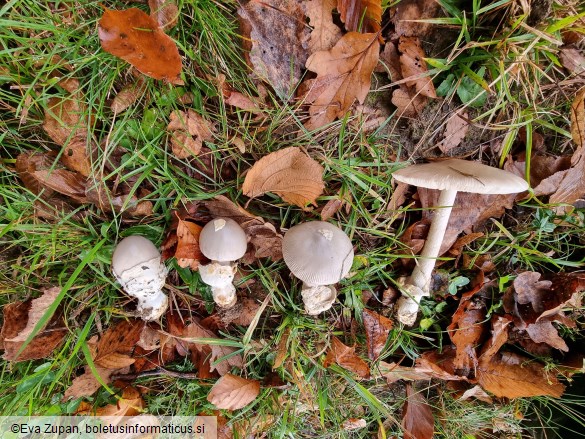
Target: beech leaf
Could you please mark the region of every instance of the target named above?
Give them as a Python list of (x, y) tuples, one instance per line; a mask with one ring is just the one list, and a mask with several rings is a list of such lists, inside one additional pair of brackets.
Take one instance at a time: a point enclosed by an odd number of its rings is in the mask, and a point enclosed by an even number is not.
[(322, 194), (324, 188), (323, 175), (323, 167), (296, 147), (288, 147), (269, 154), (256, 162), (248, 172), (244, 181), (242, 189), (244, 194), (252, 198), (260, 196), (267, 192), (272, 192), (280, 196), (286, 202), (304, 208), (310, 203), (316, 205), (316, 198)]
[(416, 37), (401, 36), (399, 40), (398, 49), (401, 52), (400, 59), (401, 70), (402, 76), (406, 81), (407, 86), (414, 87), (417, 93), (430, 98), (436, 98), (437, 96), (432, 80), (428, 75), (424, 76), (427, 71), (426, 63), (424, 59), (425, 55), (421, 45), (420, 40)]
[(235, 410), (242, 408), (246, 406), (256, 399), (260, 392), (260, 383), (255, 380), (250, 380), (230, 374), (226, 374), (215, 383), (207, 397), (207, 400), (220, 409)]
[(143, 74), (156, 79), (163, 79), (173, 84), (183, 84), (179, 77), (182, 68), (181, 59), (177, 47), (171, 38), (166, 35), (159, 27), (156, 20), (138, 8), (132, 8), (125, 10), (114, 10), (106, 9), (99, 22), (98, 32), (102, 48), (109, 53), (130, 63)]
[(404, 435), (404, 439), (429, 439), (433, 437), (434, 433), (434, 417), (430, 406), (426, 403), (425, 399), (421, 393), (414, 390), (412, 384), (406, 384), (407, 399), (403, 407), (403, 416), (401, 424)]
[(355, 347), (349, 347), (344, 344), (336, 337), (332, 337), (330, 350), (327, 354), (325, 361), (325, 365), (327, 368), (330, 364), (334, 363), (350, 371), (355, 373), (362, 378), (367, 378), (370, 376), (369, 365), (355, 353)]
[(389, 334), (393, 326), (393, 324), (391, 320), (371, 310), (364, 309), (362, 313), (362, 317), (366, 331), (366, 339), (368, 351), (368, 356), (370, 360), (374, 361), (378, 359), (386, 343)]

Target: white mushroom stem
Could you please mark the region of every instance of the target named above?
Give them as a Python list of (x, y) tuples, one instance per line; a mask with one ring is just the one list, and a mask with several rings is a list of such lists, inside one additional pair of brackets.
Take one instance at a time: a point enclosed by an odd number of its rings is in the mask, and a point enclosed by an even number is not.
[(317, 286), (311, 286), (303, 283), (301, 294), (305, 306), (305, 310), (308, 315), (317, 315), (331, 308), (336, 299), (337, 293), (336, 289), (333, 285)]
[(236, 290), (232, 283), (238, 266), (234, 263), (226, 262), (213, 261), (209, 264), (199, 266), (199, 272), (203, 282), (211, 286), (213, 298), (217, 305), (223, 308), (230, 308), (234, 306), (237, 300)]
[(410, 326), (415, 323), (421, 298), (430, 295), (430, 286), (432, 277), (432, 273), (442, 244), (449, 220), (458, 190), (446, 189), (441, 191), (438, 201), (438, 208), (435, 213), (428, 234), (425, 244), (420, 256), (417, 261), (417, 265), (410, 276), (406, 281), (404, 287), (406, 294), (401, 297), (397, 303), (397, 317), (400, 322), (406, 325)]
[(168, 307), (168, 297), (161, 291), (157, 294), (153, 294), (153, 295), (143, 299), (139, 299), (138, 302), (136, 311), (138, 316), (147, 321), (156, 320), (164, 314)]

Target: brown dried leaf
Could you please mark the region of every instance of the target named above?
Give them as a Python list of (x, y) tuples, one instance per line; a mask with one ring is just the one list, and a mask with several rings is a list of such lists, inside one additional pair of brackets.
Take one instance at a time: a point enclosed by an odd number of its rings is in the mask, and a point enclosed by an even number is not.
[(142, 76), (140, 77), (134, 83), (124, 86), (115, 96), (110, 105), (111, 110), (115, 113), (118, 114), (135, 104), (139, 97), (143, 95), (146, 89), (147, 85)]
[(469, 125), (467, 121), (468, 117), (468, 113), (466, 112), (457, 111), (449, 118), (445, 126), (444, 138), (439, 142), (438, 147), (443, 153), (447, 153), (452, 149), (458, 146), (465, 137), (469, 128)]
[(256, 399), (260, 392), (260, 383), (255, 380), (250, 380), (229, 374), (226, 374), (215, 383), (206, 399), (220, 409), (231, 410), (236, 410), (246, 406)]
[(563, 393), (565, 388), (555, 377), (546, 373), (543, 365), (514, 353), (502, 353), (489, 358), (480, 358), (477, 374), (478, 381), (482, 388), (498, 397), (515, 398), (521, 397), (544, 396), (560, 397)]
[(566, 46), (560, 49), (559, 58), (560, 56), (561, 63), (570, 73), (583, 79), (585, 79), (585, 58), (577, 48), (569, 46)]
[(402, 380), (416, 381), (419, 380), (430, 380), (433, 376), (433, 371), (430, 369), (417, 366), (415, 367), (409, 367), (401, 366), (395, 363), (387, 363), (383, 361), (380, 361), (378, 370), (386, 379), (388, 384), (391, 384), (397, 381)]
[(267, 192), (272, 192), (282, 197), (284, 201), (305, 208), (308, 203), (316, 205), (316, 198), (322, 194), (324, 188), (323, 175), (323, 167), (296, 147), (288, 147), (269, 154), (261, 159), (248, 171), (242, 187), (243, 193), (252, 198), (260, 196)]
[[(90, 396), (96, 392), (101, 386), (100, 382), (95, 377), (89, 366), (85, 366), (85, 373), (73, 379), (71, 386), (64, 392), (63, 400), (68, 400), (72, 398), (80, 398), (86, 396)], [(115, 372), (119, 372), (119, 370), (107, 369), (96, 367), (96, 370), (104, 383), (110, 383), (110, 378)]]
[(336, 337), (332, 337), (331, 347), (327, 354), (324, 364), (327, 368), (330, 364), (334, 363), (350, 371), (355, 373), (362, 378), (369, 378), (370, 374), (369, 368), (366, 362), (355, 353), (355, 347), (350, 348), (344, 344)]
[(158, 330), (154, 329), (147, 325), (143, 329), (137, 342), (137, 346), (138, 346), (147, 351), (151, 351), (156, 350), (161, 348), (161, 337), (166, 337)]
[(138, 415), (146, 408), (146, 404), (138, 390), (131, 386), (126, 386), (121, 396), (116, 402), (116, 404), (109, 404), (96, 410), (94, 414), (95, 416), (110, 417), (116, 417), (133, 416)]
[(176, 231), (176, 235), (178, 240), (175, 253), (178, 265), (183, 268), (189, 267), (193, 270), (197, 269), (201, 261), (205, 259), (204, 255), (201, 253), (198, 242), (202, 227), (190, 221), (184, 221), (178, 218), (178, 225)]
[(430, 376), (430, 377), (447, 381), (469, 381), (468, 377), (457, 375), (455, 372), (454, 361), (456, 352), (453, 348), (447, 347), (442, 350), (442, 352), (434, 351), (427, 351), (420, 357), (416, 361), (415, 369), (420, 372), (427, 372)]
[(391, 101), (397, 108), (397, 116), (411, 118), (415, 117), (422, 112), (422, 111), (426, 106), (429, 99), (421, 94), (417, 95), (414, 91), (402, 84), (398, 89), (394, 90)]
[(88, 200), (85, 193), (86, 189), (86, 178), (79, 173), (63, 169), (56, 169), (52, 170), (37, 170), (31, 173), (32, 177), (42, 186), (47, 187), (66, 196), (71, 198), (79, 203), (86, 203)]
[(273, 87), (279, 97), (288, 101), (302, 76), (304, 64), (308, 56), (307, 46), (309, 31), (305, 23), (305, 16), (300, 3), (283, 0), (252, 0), (238, 9), (241, 31), (245, 47), (247, 60), (257, 76), (264, 80)]
[(317, 78), (304, 99), (311, 105), (309, 109), (310, 118), (306, 125), (308, 129), (316, 129), (344, 116), (356, 99), (363, 104), (371, 86), (371, 76), (379, 57), (379, 43), (377, 34), (362, 34), (355, 32), (349, 32), (340, 39), (334, 47), (327, 51), (319, 51), (312, 54), (306, 62), (307, 69), (317, 73)]
[(169, 124), (167, 128), (171, 135), (171, 142), (173, 153), (177, 158), (182, 159), (186, 158), (192, 155), (197, 156), (201, 151), (203, 145), (203, 141), (209, 141), (213, 139), (213, 127), (201, 116), (189, 108), (187, 112), (176, 110), (171, 113)]
[(280, 340), (277, 346), (275, 359), (272, 368), (273, 370), (283, 365), (288, 355), (288, 342), (290, 335), (290, 331), (291, 333), (290, 327), (287, 327), (282, 335)]
[(232, 324), (244, 326), (249, 326), (256, 316), (260, 308), (261, 304), (255, 300), (250, 298), (244, 298), (239, 300), (234, 307), (226, 309), (220, 311), (221, 319), (224, 324)]
[(332, 217), (336, 213), (337, 213), (343, 204), (343, 200), (337, 198), (329, 200), (321, 210), (320, 215), (322, 221), (326, 221)]
[(139, 9), (131, 8), (119, 11), (106, 9), (99, 22), (98, 33), (102, 47), (107, 52), (128, 62), (144, 74), (155, 79), (163, 79), (173, 84), (183, 84), (179, 77), (182, 69), (181, 59), (176, 44), (159, 28), (156, 20)]
[(337, 0), (310, 0), (305, 3), (306, 14), (313, 29), (310, 35), (309, 48), (309, 52), (312, 53), (319, 51), (331, 49), (342, 36), (341, 30), (333, 21), (332, 10), (336, 8)]
[(433, 0), (401, 0), (396, 7), (396, 12), (392, 20), (395, 26), (395, 31), (398, 36), (406, 35), (407, 36), (416, 36), (422, 39), (428, 34), (433, 26), (433, 24), (420, 22), (420, 20), (436, 18), (439, 14), (441, 8), (440, 4)]
[(406, 85), (415, 88), (416, 93), (431, 98), (437, 98), (436, 92), (431, 78), (426, 74), (427, 70), (426, 64), (424, 60), (425, 55), (418, 38), (414, 37), (401, 36), (399, 40), (398, 49), (401, 53), (400, 57), (400, 61), (402, 77), (407, 80)]
[(381, 0), (337, 0), (337, 10), (339, 11), (341, 20), (345, 25), (346, 30), (349, 32), (376, 33), (380, 30), (380, 25), (382, 13)]
[(411, 384), (407, 384), (406, 389), (407, 399), (403, 407), (403, 415), (401, 424), (404, 435), (404, 439), (429, 439), (433, 437), (434, 433), (434, 419), (431, 407), (427, 404), (425, 399), (421, 393), (414, 390)]
[(540, 320), (535, 323), (527, 325), (526, 330), (527, 333), (534, 342), (539, 343), (545, 343), (554, 348), (567, 352), (570, 351), (566, 343), (559, 335), (557, 330), (549, 320)]
[(475, 398), (481, 401), (485, 402), (489, 404), (493, 404), (493, 399), (478, 385), (477, 385), (465, 391), (459, 399), (463, 401), (467, 400), (471, 398)]
[(95, 365), (105, 369), (121, 369), (134, 363), (135, 359), (130, 356), (132, 350), (140, 338), (144, 326), (144, 322), (140, 320), (124, 321), (108, 329), (98, 341), (94, 353), (92, 357)]
[(545, 295), (547, 295), (552, 285), (552, 282), (547, 280), (540, 280), (541, 274), (537, 272), (530, 272), (526, 271), (519, 274), (516, 278), (513, 283), (515, 294), (515, 299), (519, 304), (524, 305), (530, 304), (533, 310), (539, 314), (541, 314), (544, 310), (544, 305), (543, 300)]
[(378, 359), (387, 342), (388, 336), (393, 326), (393, 322), (389, 319), (373, 311), (366, 309), (364, 309), (362, 313), (362, 317), (366, 333), (366, 340), (368, 351), (368, 356), (370, 360), (375, 361)]
[(362, 418), (356, 419), (358, 418), (349, 418), (342, 423), (342, 428), (346, 431), (350, 431), (364, 428), (368, 425), (367, 424), (366, 420)]
[(55, 314), (45, 326), (41, 328), (24, 349), (19, 353), (24, 343), (32, 333), (34, 328), (58, 295), (62, 289), (54, 287), (44, 291), (42, 297), (24, 302), (14, 302), (5, 306), (3, 310), (3, 323), (0, 333), (0, 345), (5, 350), (3, 358), (9, 361), (23, 361), (44, 358), (50, 355), (61, 342), (68, 332), (63, 323), (62, 317)]
[(177, 24), (179, 16), (179, 10), (174, 0), (148, 0), (150, 14), (156, 21), (161, 29), (165, 30), (173, 28)]

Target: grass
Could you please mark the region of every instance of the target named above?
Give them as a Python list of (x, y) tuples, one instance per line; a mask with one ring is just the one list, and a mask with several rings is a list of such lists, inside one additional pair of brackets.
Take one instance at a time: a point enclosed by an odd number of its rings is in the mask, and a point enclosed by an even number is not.
[[(357, 381), (341, 367), (324, 368), (321, 358), (334, 334), (349, 345), (366, 343), (360, 327), (364, 296), (373, 295), (380, 304), (383, 290), (396, 286), (401, 260), (410, 257), (407, 246), (399, 241), (406, 228), (421, 217), (416, 209), (388, 212), (391, 173), (410, 158), (418, 158), (433, 129), (444, 123), (437, 120), (425, 126), (414, 150), (403, 145), (399, 135), (405, 126), (390, 116), (378, 130), (367, 132), (350, 116), (313, 133), (305, 130), (298, 107), (269, 95), (260, 118), (225, 106), (217, 79), (222, 73), (231, 86), (247, 95), (258, 96), (257, 85), (251, 82), (239, 48), (235, 1), (181, 1), (179, 23), (168, 32), (182, 50), (184, 86), (176, 88), (150, 78), (135, 104), (119, 115), (108, 107), (113, 96), (136, 79), (126, 63), (101, 50), (95, 29), (103, 10), (99, 2), (11, 0), (0, 8), (0, 140), (2, 163), (0, 183), (0, 305), (37, 296), (45, 286), (62, 286), (62, 303), (70, 336), (48, 359), (16, 363), (0, 362), (0, 414), (74, 414), (81, 400), (62, 402), (63, 393), (86, 363), (83, 351), (87, 339), (123, 318), (132, 305), (115, 284), (109, 267), (113, 246), (122, 237), (139, 233), (161, 244), (171, 219), (171, 211), (189, 200), (203, 200), (221, 194), (243, 205), (247, 200), (240, 192), (244, 171), (266, 153), (288, 146), (304, 147), (325, 166), (326, 192), (319, 205), (337, 197), (346, 203), (334, 217), (357, 247), (352, 277), (339, 284), (340, 300), (330, 313), (315, 319), (302, 314), (299, 283), (291, 280), (283, 263), (260, 260), (246, 269), (256, 286), (273, 297), (252, 334), (242, 327), (233, 327), (222, 336), (241, 344), (246, 360), (246, 377), (262, 380), (271, 372), (281, 342), (286, 348), (288, 362), (274, 371), (286, 384), (281, 390), (264, 386), (258, 399), (242, 410), (222, 413), (239, 437), (264, 431), (271, 437), (389, 437), (401, 434), (400, 419), (406, 393), (402, 384), (387, 385), (383, 378)], [(555, 55), (562, 30), (583, 28), (563, 14), (557, 3), (552, 18), (536, 34), (523, 11), (512, 10), (512, 2), (500, 1), (497, 9), (474, 2), (472, 15), (446, 3), (449, 25), (458, 27), (459, 39), (447, 57), (430, 59), (436, 85), (444, 88), (445, 101), (466, 103), (486, 141), (502, 141), (501, 161), (517, 146), (520, 128), (545, 135), (550, 153), (568, 152), (570, 89), (559, 85), (564, 75)], [(137, 220), (87, 204), (59, 214), (53, 222), (38, 218), (35, 207), (42, 199), (25, 189), (15, 170), (16, 156), (25, 151), (47, 151), (55, 148), (41, 127), (49, 98), (69, 96), (59, 84), (61, 77), (79, 79), (88, 121), (87, 139), (99, 146), (92, 161), (93, 175), (112, 180), (153, 204), (153, 214)], [(524, 202), (501, 219), (489, 222), (484, 236), (463, 249), (471, 264), (483, 255), (491, 255), (502, 290), (524, 269), (545, 272), (571, 271), (584, 267), (584, 211), (557, 217), (551, 207), (534, 198)], [(532, 435), (557, 428), (559, 411), (583, 427), (585, 420), (575, 407), (582, 403), (582, 398), (498, 401), (492, 405), (457, 399), (453, 390), (436, 382), (419, 388), (434, 409), (436, 437), (471, 438), (470, 425), (488, 437)], [(173, 157), (164, 132), (172, 111), (184, 108), (178, 98), (192, 94), (190, 107), (216, 124), (216, 135), (209, 147), (212, 166), (202, 166), (201, 160), (178, 160)], [(206, 398), (211, 383), (165, 377), (143, 377), (135, 384), (149, 390), (144, 396), (151, 414), (200, 414), (215, 410)], [(428, 300), (423, 307), (425, 328), (395, 328), (381, 357), (384, 361), (413, 360), (425, 350), (450, 344), (445, 329), (453, 309), (440, 301)], [(304, 212), (269, 194), (251, 202), (248, 209), (283, 229), (302, 221), (319, 218), (318, 211)], [(177, 274), (174, 289), (187, 297), (202, 297), (211, 310), (211, 295), (197, 275), (170, 262)], [(443, 268), (451, 279), (471, 275), (470, 267), (447, 261)], [(96, 407), (116, 401), (104, 387), (88, 400)], [(342, 425), (348, 418), (366, 419), (368, 428), (348, 432)], [(172, 365), (173, 370), (191, 372), (194, 366), (188, 360)], [(457, 92), (458, 86), (479, 92), (475, 101)], [(494, 22), (494, 13), (506, 8), (507, 22)], [(486, 84), (493, 92), (482, 106), (480, 95)], [(233, 142), (234, 136), (244, 141), (246, 150), (243, 154)], [(494, 419), (499, 420), (502, 432), (494, 431)], [(131, 5), (119, 3), (107, 6), (122, 9)], [(582, 341), (579, 329), (569, 336)], [(529, 139), (523, 147), (530, 152), (532, 145)]]

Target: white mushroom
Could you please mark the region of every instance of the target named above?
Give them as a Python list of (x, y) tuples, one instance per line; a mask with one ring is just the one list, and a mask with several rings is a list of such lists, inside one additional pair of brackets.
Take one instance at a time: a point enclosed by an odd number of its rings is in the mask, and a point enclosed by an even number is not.
[(425, 164), (417, 164), (409, 166), (393, 173), (393, 177), (397, 180), (411, 185), (433, 189), (437, 189), (441, 191), (436, 212), (432, 221), (424, 247), (411, 276), (406, 279), (403, 288), (406, 294), (401, 297), (397, 304), (398, 320), (408, 326), (415, 324), (421, 297), (430, 295), (430, 285), (432, 272), (441, 247), (457, 192), (466, 192), (482, 194), (506, 194), (522, 192), (528, 189), (528, 183), (523, 179), (509, 172), (475, 162), (456, 159), (450, 159), (443, 161)]
[(138, 299), (137, 315), (146, 321), (158, 319), (166, 310), (168, 306), (168, 298), (162, 291), (168, 270), (161, 259), (160, 253), (151, 241), (141, 236), (128, 236), (118, 243), (112, 257), (112, 272), (126, 293)]
[(247, 238), (245, 232), (234, 220), (227, 218), (216, 218), (205, 225), (201, 232), (199, 239), (199, 247), (204, 256), (211, 260), (211, 264), (199, 266), (199, 271), (202, 281), (212, 287), (213, 298), (217, 305), (223, 308), (229, 308), (234, 306), (237, 300), (235, 288), (232, 283), (237, 267), (236, 261), (246, 254), (247, 244)]
[(322, 221), (314, 221), (297, 225), (289, 229), (284, 236), (282, 244), (283, 257), (286, 264), (294, 275), (303, 282), (301, 293), (307, 314), (315, 315), (330, 309), (336, 298), (336, 288), (332, 285), (337, 283), (348, 274), (353, 262), (354, 254), (352, 243), (344, 232), (332, 224)]

